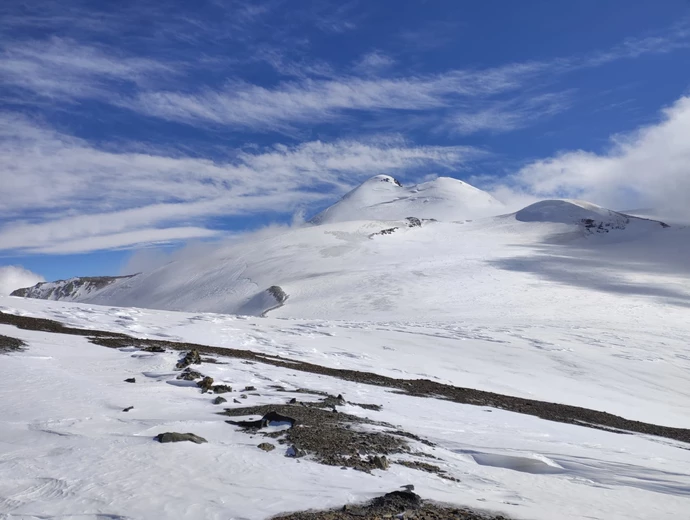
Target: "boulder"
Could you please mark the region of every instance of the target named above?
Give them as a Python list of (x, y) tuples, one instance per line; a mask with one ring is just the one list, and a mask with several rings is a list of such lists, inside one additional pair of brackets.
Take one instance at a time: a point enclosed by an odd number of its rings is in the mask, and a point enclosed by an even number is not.
[(180, 359), (176, 365), (176, 368), (181, 370), (187, 367), (192, 364), (201, 364), (201, 359), (198, 350), (193, 349), (187, 353), (182, 359)]
[(188, 441), (198, 444), (205, 443), (208, 441), (203, 438), (192, 433), (188, 433), (166, 432), (157, 435), (154, 439), (161, 443), (179, 442)]
[(201, 388), (202, 392), (210, 391), (212, 387), (214, 382), (213, 378), (206, 376), (201, 381), (197, 382), (197, 387)]

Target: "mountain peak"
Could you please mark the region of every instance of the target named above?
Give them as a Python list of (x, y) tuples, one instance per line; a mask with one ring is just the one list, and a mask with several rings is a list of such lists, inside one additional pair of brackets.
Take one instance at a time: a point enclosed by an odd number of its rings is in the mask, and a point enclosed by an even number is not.
[(399, 220), (409, 217), (425, 218), (448, 221), (469, 219), (500, 214), (505, 208), (501, 203), (489, 194), (463, 181), (448, 177), (441, 177), (409, 187), (405, 187), (393, 177), (386, 175), (377, 175), (367, 180), (347, 194), (339, 201), (314, 217), (310, 222), (317, 224), (358, 220)]

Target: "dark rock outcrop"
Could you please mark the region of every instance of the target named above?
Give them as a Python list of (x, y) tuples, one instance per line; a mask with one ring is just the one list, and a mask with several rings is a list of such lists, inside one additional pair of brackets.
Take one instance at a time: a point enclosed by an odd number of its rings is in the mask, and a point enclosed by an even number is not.
[(180, 380), (192, 381), (205, 377), (200, 373), (193, 370), (188, 367), (180, 374), (176, 377)]
[(192, 442), (198, 444), (209, 442), (203, 438), (192, 433), (188, 433), (166, 432), (157, 435), (154, 439), (161, 443), (181, 442), (186, 441)]
[(213, 378), (206, 376), (201, 381), (197, 382), (197, 387), (201, 388), (202, 392), (206, 392), (211, 390), (214, 381)]
[(200, 364), (202, 363), (200, 355), (197, 349), (192, 349), (181, 359), (180, 359), (176, 365), (176, 369), (180, 370), (186, 368), (192, 364)]
[(232, 392), (232, 388), (228, 385), (215, 385), (210, 388), (214, 393), (219, 394), (227, 393)]
[(65, 280), (59, 280), (52, 282), (41, 282), (31, 287), (18, 289), (12, 292), (11, 296), (25, 297), (38, 299), (55, 300), (71, 300), (78, 294), (96, 292), (120, 280), (131, 278), (137, 275), (127, 275), (125, 276), (77, 277)]

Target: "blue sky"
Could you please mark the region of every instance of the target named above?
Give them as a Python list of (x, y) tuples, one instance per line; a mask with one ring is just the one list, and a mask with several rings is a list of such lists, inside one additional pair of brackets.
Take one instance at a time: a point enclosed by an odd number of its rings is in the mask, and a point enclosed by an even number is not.
[(437, 174), (464, 179), (515, 207), (545, 197), (577, 197), (617, 209), (651, 206), (682, 214), (690, 197), (690, 3), (686, 0), (649, 1), (583, 0), (577, 2), (335, 1), (88, 2), (7, 0), (0, 5), (0, 266), (20, 265), (50, 280), (78, 275), (119, 274), (134, 251), (154, 247), (177, 247), (188, 240), (211, 240), (317, 212), (367, 177), (386, 172), (410, 184)]

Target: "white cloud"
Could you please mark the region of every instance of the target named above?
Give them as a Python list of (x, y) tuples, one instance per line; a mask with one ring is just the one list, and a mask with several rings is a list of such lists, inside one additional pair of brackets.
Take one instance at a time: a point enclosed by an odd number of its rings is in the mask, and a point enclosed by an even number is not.
[(365, 54), (355, 63), (354, 70), (361, 74), (372, 74), (379, 73), (388, 69), (395, 64), (395, 60), (387, 54), (377, 50), (378, 51), (372, 51)]
[(38, 252), (70, 252), (123, 247), (135, 244), (208, 236), (207, 222), (210, 217), (247, 215), (257, 213), (291, 214), (298, 208), (334, 197), (365, 178), (380, 173), (400, 173), (430, 167), (445, 169), (456, 168), (480, 152), (470, 147), (415, 146), (396, 136), (365, 141), (340, 140), (332, 143), (313, 141), (290, 147), (279, 145), (249, 153), (243, 152), (224, 162), (155, 153), (102, 150), (74, 137), (60, 133), (20, 116), (0, 113), (0, 177), (4, 180), (0, 194), (0, 215), (7, 223), (0, 228), (0, 249)]
[(0, 266), (0, 295), (8, 295), (16, 289), (28, 287), (35, 285), (37, 283), (45, 281), (43, 277), (26, 269), (21, 266), (15, 265), (11, 265), (9, 266)]
[(690, 216), (690, 120), (690, 97), (682, 97), (671, 106), (663, 110), (661, 120), (629, 134), (612, 136), (609, 148), (605, 152), (597, 153), (581, 150), (563, 152), (553, 157), (536, 161), (526, 165), (508, 179), (508, 183), (493, 189), (500, 190), (497, 196), (510, 199), (515, 194), (521, 197), (555, 198), (580, 198), (615, 209), (653, 207), (666, 214), (673, 213)]

